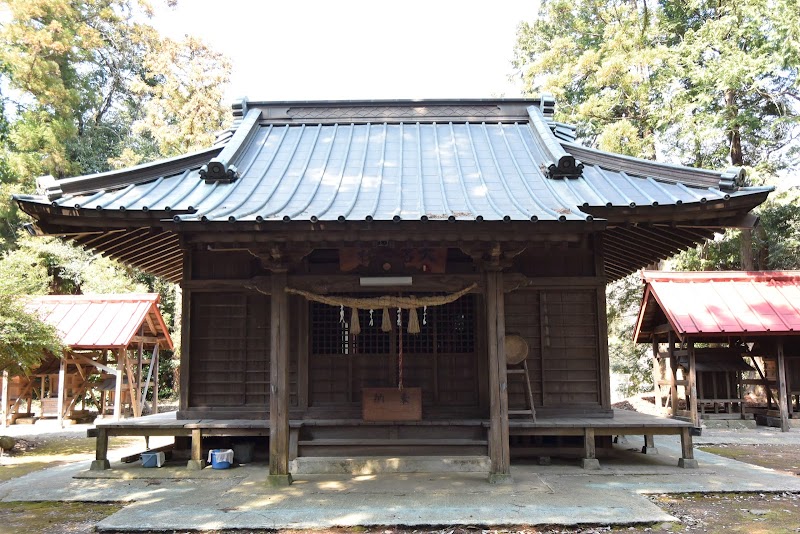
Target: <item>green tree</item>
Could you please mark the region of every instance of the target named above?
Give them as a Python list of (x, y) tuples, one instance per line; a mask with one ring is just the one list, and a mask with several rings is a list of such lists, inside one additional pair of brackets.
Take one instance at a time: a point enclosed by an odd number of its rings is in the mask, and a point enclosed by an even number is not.
[(0, 294), (0, 371), (8, 370), (12, 374), (23, 373), (36, 367), (44, 358), (48, 352), (60, 356), (64, 347), (62, 342), (55, 328), (44, 323), (35, 316), (25, 311), (24, 306), (24, 301), (15, 296)]
[(611, 0), (543, 0), (538, 20), (519, 25), (514, 63), (521, 75), (526, 92), (554, 92), (560, 104), (558, 118), (576, 123), (581, 138), (602, 148), (650, 158), (658, 153), (690, 165), (716, 168), (728, 165), (758, 166), (769, 172), (795, 164), (798, 148), (794, 138), (800, 119), (800, 12), (796, 0), (703, 0), (683, 1)]
[(35, 177), (48, 174), (58, 178), (105, 171), (116, 165), (146, 161), (208, 146), (227, 116), (220, 102), (229, 77), (230, 65), (226, 59), (192, 37), (179, 42), (163, 37), (146, 21), (152, 10), (146, 0), (5, 0), (11, 19), (0, 28), (0, 87), (8, 88), (2, 96), (4, 123), (0, 123), (0, 177), (2, 181), (0, 213), (5, 219), (4, 238), (12, 244), (15, 234), (7, 229), (16, 227), (19, 215), (9, 200), (9, 192), (33, 191)]
[[(519, 25), (514, 62), (527, 93), (549, 92), (557, 96), (557, 119), (575, 124), (582, 141), (598, 148), (646, 158), (660, 158), (689, 165), (717, 168), (733, 165), (749, 167), (755, 182), (776, 181), (777, 171), (798, 165), (800, 122), (800, 7), (796, 0), (610, 0), (543, 0), (537, 21)], [(796, 194), (774, 197), (758, 211), (762, 222), (753, 239), (750, 231), (729, 231), (723, 236), (679, 255), (674, 264), (681, 269), (768, 269), (800, 266), (800, 212)], [(641, 285), (636, 274), (608, 287), (609, 346), (613, 370), (629, 375), (624, 393), (650, 388), (647, 350), (632, 343), (633, 322)]]

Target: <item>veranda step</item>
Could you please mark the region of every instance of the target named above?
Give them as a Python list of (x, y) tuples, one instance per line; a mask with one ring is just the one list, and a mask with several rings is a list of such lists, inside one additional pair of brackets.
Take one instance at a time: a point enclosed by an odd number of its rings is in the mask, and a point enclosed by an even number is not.
[(369, 475), (387, 473), (434, 473), (475, 472), (486, 473), (490, 471), (491, 463), (488, 456), (406, 456), (396, 457), (360, 456), (358, 457), (300, 457), (290, 462), (290, 472), (295, 475), (306, 474), (324, 474)]

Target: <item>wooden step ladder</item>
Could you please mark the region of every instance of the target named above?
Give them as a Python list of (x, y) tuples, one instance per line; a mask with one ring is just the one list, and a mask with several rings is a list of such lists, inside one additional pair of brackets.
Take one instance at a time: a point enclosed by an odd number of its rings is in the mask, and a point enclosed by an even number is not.
[(527, 359), (522, 361), (522, 368), (507, 366), (507, 375), (523, 375), (523, 383), (526, 394), (526, 403), (528, 408), (523, 410), (509, 410), (509, 416), (516, 415), (530, 415), (533, 421), (536, 422), (536, 414), (534, 405), (533, 396), (530, 380)]

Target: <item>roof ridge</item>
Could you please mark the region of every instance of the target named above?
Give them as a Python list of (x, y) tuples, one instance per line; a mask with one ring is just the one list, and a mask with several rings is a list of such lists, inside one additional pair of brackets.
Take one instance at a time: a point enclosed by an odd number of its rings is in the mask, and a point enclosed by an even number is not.
[(680, 183), (698, 187), (717, 188), (724, 191), (734, 191), (745, 184), (746, 171), (740, 167), (731, 167), (723, 171), (717, 171), (662, 162), (608, 152), (584, 146), (575, 142), (559, 141), (565, 151), (579, 158), (586, 163), (614, 170), (622, 171), (635, 176), (649, 177), (670, 183)]
[[(81, 194), (145, 183), (163, 176), (168, 176), (182, 173), (188, 167), (200, 167), (222, 151), (223, 146), (215, 146), (200, 151), (146, 163), (122, 169), (93, 174), (61, 179), (57, 179), (49, 175), (37, 178), (37, 192), (52, 202), (68, 194)], [(31, 195), (13, 195), (15, 200)]]

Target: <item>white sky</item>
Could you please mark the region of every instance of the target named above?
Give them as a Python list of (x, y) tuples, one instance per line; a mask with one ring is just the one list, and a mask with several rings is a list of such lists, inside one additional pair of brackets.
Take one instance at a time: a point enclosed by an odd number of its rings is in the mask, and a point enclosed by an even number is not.
[(181, 0), (176, 9), (159, 6), (152, 23), (163, 33), (176, 39), (190, 33), (229, 57), (233, 66), (231, 85), (225, 100), (246, 96), (252, 100), (304, 100), (347, 99), (520, 97), (520, 88), (509, 80), (517, 24), (522, 20), (533, 20), (538, 12), (538, 0), (457, 1), (453, 0), (329, 0), (260, 1), (246, 0)]

